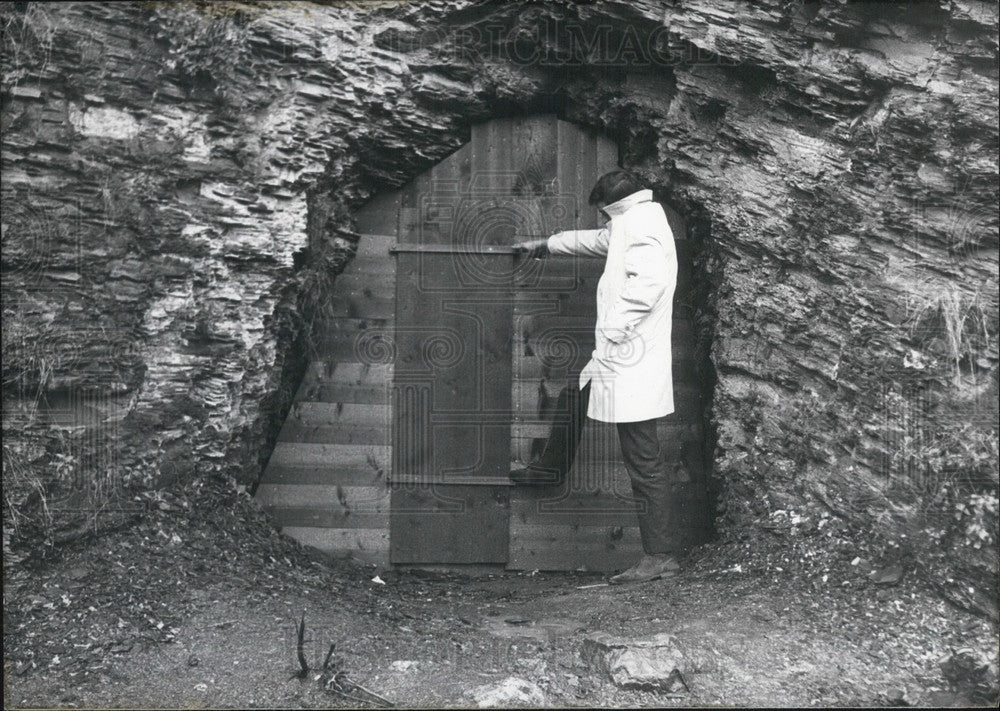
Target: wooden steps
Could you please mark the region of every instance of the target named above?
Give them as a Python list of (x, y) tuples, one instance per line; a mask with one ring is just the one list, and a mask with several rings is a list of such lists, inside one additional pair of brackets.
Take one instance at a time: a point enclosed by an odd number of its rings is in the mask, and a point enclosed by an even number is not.
[(305, 526), (285, 525), (282, 529), (284, 533), (304, 544), (335, 557), (349, 557), (385, 568), (389, 566), (388, 552), (389, 548), (389, 528), (380, 526), (372, 528), (329, 528)]
[(325, 358), (309, 363), (255, 496), (289, 536), (336, 556), (352, 556), (368, 563), (387, 564), (389, 547), (389, 501), (388, 477), (392, 458), (390, 397), (393, 371), (391, 352), (383, 348), (393, 335), (395, 264), (388, 249), (396, 241), (394, 236), (362, 234), (356, 256), (334, 283), (334, 317), (327, 322), (326, 336), (320, 346)]

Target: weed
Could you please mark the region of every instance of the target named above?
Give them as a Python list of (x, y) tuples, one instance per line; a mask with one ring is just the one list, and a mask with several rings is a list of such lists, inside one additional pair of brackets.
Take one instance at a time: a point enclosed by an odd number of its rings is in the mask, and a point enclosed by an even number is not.
[(3, 86), (8, 90), (33, 75), (38, 77), (44, 73), (50, 60), (57, 25), (45, 3), (35, 2), (24, 3), (2, 2), (0, 6), (0, 19), (2, 38)]
[(334, 298), (334, 284), (336, 277), (343, 269), (349, 259), (349, 253), (341, 250), (325, 250), (312, 257), (310, 261), (297, 275), (299, 286), (299, 301), (297, 307), (298, 321), (302, 329), (308, 358), (314, 360), (323, 359), (323, 346), (326, 330), (331, 320), (338, 315)]
[(925, 282), (909, 293), (906, 303), (906, 322), (909, 337), (921, 346), (936, 350), (950, 361), (952, 382), (957, 386), (962, 385), (963, 375), (967, 373), (975, 380), (977, 375), (989, 367), (988, 356), (996, 350), (997, 322), (989, 315), (996, 312), (995, 296), (990, 300), (988, 293), (997, 291), (995, 283), (978, 286), (970, 291), (951, 283)]

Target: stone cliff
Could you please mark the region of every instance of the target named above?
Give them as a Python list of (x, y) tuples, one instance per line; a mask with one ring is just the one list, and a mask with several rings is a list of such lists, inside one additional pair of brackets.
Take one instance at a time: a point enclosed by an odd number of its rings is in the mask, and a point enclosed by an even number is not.
[(888, 549), (905, 550), (907, 532), (960, 552), (957, 565), (985, 567), (996, 542), (998, 175), (997, 5), (976, 0), (881, 3), (703, 0), (692, 2), (499, 3), (440, 0), (435, 2), (8, 4), (3, 8), (3, 320), (5, 439), (5, 516), (17, 524), (43, 499), (29, 472), (44, 471), (52, 505), (49, 535), (101, 524), (97, 514), (171, 481), (220, 474), (254, 485), (308, 353), (309, 322), (353, 245), (352, 212), (378, 191), (400, 185), (462, 145), (471, 123), (499, 115), (545, 111), (606, 132), (623, 146), (623, 161), (686, 217), (699, 251), (701, 337), (712, 396), (719, 531), (725, 535), (797, 527), (823, 537), (823, 521), (839, 520), (851, 538), (877, 533)]

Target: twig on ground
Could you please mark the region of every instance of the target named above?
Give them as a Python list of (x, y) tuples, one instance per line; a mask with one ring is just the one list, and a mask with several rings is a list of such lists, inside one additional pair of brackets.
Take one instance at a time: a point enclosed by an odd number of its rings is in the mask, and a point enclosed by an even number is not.
[(380, 695), (349, 679), (348, 683), (354, 688), (366, 694), (376, 700), (376, 702), (385, 707), (394, 707), (393, 703)]
[[(343, 698), (354, 702), (372, 703), (384, 707), (394, 707), (393, 703), (385, 698), (348, 678), (347, 673), (343, 668), (343, 659), (334, 657), (336, 647), (336, 643), (331, 643), (323, 663), (323, 674), (319, 677), (322, 681), (324, 688), (337, 694)], [(368, 698), (351, 695), (351, 691), (359, 691)]]
[(308, 675), (309, 668), (304, 651), (305, 625), (304, 618), (304, 610), (297, 629), (297, 656), (300, 667), (300, 671), (294, 675), (296, 678), (303, 679)]

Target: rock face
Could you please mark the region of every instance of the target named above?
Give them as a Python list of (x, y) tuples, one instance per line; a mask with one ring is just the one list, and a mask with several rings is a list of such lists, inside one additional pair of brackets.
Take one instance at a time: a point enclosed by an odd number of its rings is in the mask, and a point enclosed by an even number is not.
[[(67, 516), (167, 481), (221, 472), (253, 485), (307, 356), (306, 325), (351, 248), (351, 212), (380, 190), (398, 186), (461, 146), (472, 122), (514, 112), (555, 111), (566, 119), (602, 129), (622, 145), (622, 160), (683, 214), (700, 244), (701, 330), (712, 400), (720, 532), (732, 533), (770, 521), (776, 511), (815, 518), (821, 510), (882, 533), (915, 520), (916, 505), (935, 498), (948, 519), (968, 498), (969, 481), (995, 517), (997, 352), (997, 6), (976, 0), (913, 3), (693, 2), (490, 4), (446, 0), (434, 3), (8, 5), (4, 11), (3, 142), (4, 388), (8, 458), (78, 492), (63, 508)], [(980, 566), (996, 542), (990, 539), (966, 560)], [(29, 505), (30, 485), (7, 504)], [(71, 443), (97, 431), (87, 446)]]

